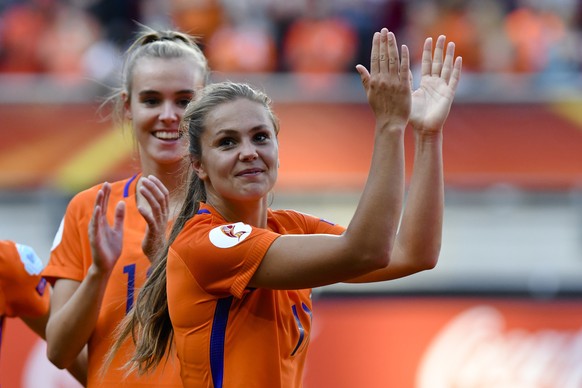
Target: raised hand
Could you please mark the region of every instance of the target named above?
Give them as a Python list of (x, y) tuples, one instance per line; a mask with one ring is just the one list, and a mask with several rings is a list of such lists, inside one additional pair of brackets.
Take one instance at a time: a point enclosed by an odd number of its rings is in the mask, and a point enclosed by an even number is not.
[(462, 61), (461, 57), (454, 58), (455, 45), (452, 41), (448, 43), (443, 62), (443, 55), (446, 37), (442, 35), (438, 37), (433, 56), (432, 49), (432, 38), (427, 38), (424, 43), (421, 68), (421, 79), (419, 88), (412, 93), (412, 111), (410, 117), (410, 122), (416, 131), (427, 134), (440, 132), (448, 116), (461, 75)]
[(125, 214), (125, 204), (122, 200), (117, 204), (115, 209), (113, 226), (110, 226), (107, 217), (107, 210), (111, 187), (109, 183), (105, 182), (97, 194), (92, 218), (89, 224), (89, 236), (94, 266), (101, 272), (106, 274), (110, 273), (121, 254), (123, 242), (123, 226)]
[(152, 175), (149, 176), (140, 178), (140, 183), (139, 192), (146, 201), (148, 206), (139, 205), (138, 210), (145, 220), (147, 224), (146, 234), (142, 242), (142, 250), (152, 263), (156, 256), (157, 250), (165, 244), (166, 232), (169, 219), (169, 191), (159, 179)]
[(402, 56), (400, 60), (396, 40), (393, 33), (384, 28), (379, 32), (374, 33), (371, 55), (370, 73), (363, 65), (357, 65), (356, 68), (360, 75), (370, 105), (376, 117), (377, 122), (381, 125), (386, 125), (390, 128), (402, 128), (407, 124), (411, 109), (411, 94), (410, 75), (409, 52), (407, 46), (402, 45)]

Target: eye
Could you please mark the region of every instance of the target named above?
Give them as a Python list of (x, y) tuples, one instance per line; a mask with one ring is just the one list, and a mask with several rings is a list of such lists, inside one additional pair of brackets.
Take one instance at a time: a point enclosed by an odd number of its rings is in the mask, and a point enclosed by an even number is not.
[(225, 137), (218, 140), (218, 147), (223, 148), (228, 148), (233, 147), (236, 143), (235, 139), (231, 137)]
[(150, 106), (155, 106), (159, 104), (159, 100), (157, 98), (153, 98), (152, 97), (148, 98), (143, 98), (141, 102), (145, 105)]
[(176, 103), (180, 108), (185, 109), (189, 103), (191, 99), (187, 98), (189, 99), (183, 98), (185, 99), (179, 99)]
[(176, 96), (176, 102), (175, 102), (177, 106), (183, 109), (187, 106), (194, 96), (194, 94), (192, 93), (182, 93)]
[(253, 140), (258, 143), (263, 143), (267, 141), (270, 137), (268, 133), (264, 132), (259, 132), (253, 136)]

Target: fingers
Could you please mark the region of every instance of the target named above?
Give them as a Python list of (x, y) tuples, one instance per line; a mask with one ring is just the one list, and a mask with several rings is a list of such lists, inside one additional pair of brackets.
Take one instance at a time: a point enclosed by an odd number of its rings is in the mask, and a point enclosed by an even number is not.
[(121, 232), (123, 231), (123, 226), (125, 214), (125, 201), (121, 201), (117, 203), (115, 211), (114, 220), (114, 227), (113, 225), (114, 230)]
[(102, 209), (106, 209), (108, 205), (108, 203), (111, 191), (111, 185), (107, 182), (105, 182), (102, 186), (101, 190), (103, 193), (104, 194), (101, 205)]
[(95, 200), (94, 207), (94, 208), (98, 207), (103, 208), (106, 206), (108, 199), (108, 192), (110, 191), (110, 187), (108, 183), (109, 182), (105, 182), (97, 193)]
[(400, 69), (401, 81), (409, 83), (412, 85), (411, 73), (410, 68), (410, 56), (408, 48), (406, 45), (402, 45), (401, 49), (402, 59), (401, 57)]
[(432, 63), (431, 71), (431, 75), (436, 76), (440, 76), (443, 66), (443, 59), (444, 45), (446, 39), (444, 35), (440, 35), (437, 39), (436, 46), (434, 52)]
[(155, 211), (167, 213), (167, 211), (169, 200), (169, 192), (167, 189), (159, 179), (152, 175), (151, 175), (146, 178), (142, 178), (141, 181), (140, 193), (146, 200), (152, 209)]
[(425, 40), (423, 48), (421, 63), (421, 76), (431, 75), (432, 61), (432, 38), (429, 37)]
[(446, 38), (444, 35), (440, 35), (437, 40), (433, 55), (432, 50), (432, 38), (426, 38), (423, 48), (421, 71), (422, 76), (439, 77), (452, 87), (455, 91), (460, 78), (462, 65), (462, 61), (461, 57), (455, 57), (455, 46), (454, 42), (449, 42), (446, 47), (446, 54), (444, 50)]
[[(97, 193), (95, 203), (91, 220), (90, 219), (89, 231), (93, 238), (97, 240), (101, 233), (108, 228), (107, 217), (106, 218), (107, 213), (108, 203), (111, 192), (111, 187), (109, 183), (105, 182), (102, 187)], [(120, 232), (123, 228), (125, 213), (125, 201), (121, 201), (117, 203), (115, 210), (113, 224), (113, 230)]]
[(453, 91), (456, 91), (461, 75), (462, 65), (462, 57), (457, 57), (454, 63), (454, 65), (451, 78), (449, 84)]
[(373, 38), (371, 54), (370, 71), (373, 74), (379, 72), (380, 68), (380, 32), (375, 32)]
[(441, 76), (445, 82), (449, 83), (449, 82), (453, 68), (453, 61), (454, 55), (455, 45), (453, 42), (449, 42), (447, 46), (446, 54), (443, 66), (442, 67), (442, 71)]
[(388, 36), (388, 31), (386, 28), (382, 28), (380, 32), (379, 46), (379, 50), (380, 54), (378, 61), (379, 68), (379, 72), (388, 72), (388, 61), (390, 57), (390, 52), (387, 46), (388, 39), (387, 34)]
[(369, 86), (370, 73), (368, 71), (365, 67), (359, 64), (357, 66), (356, 64), (356, 69), (358, 72), (365, 90), (367, 90)]
[(151, 174), (150, 176), (141, 179), (139, 191), (148, 204), (150, 208), (140, 206), (138, 209), (140, 213), (144, 218), (150, 229), (157, 232), (159, 230), (165, 230), (168, 221), (169, 207), (169, 192), (160, 180)]
[[(378, 66), (379, 72), (384, 73), (390, 72), (392, 74), (397, 74), (399, 70), (399, 62), (400, 62), (397, 44), (395, 35), (386, 28), (382, 28), (380, 32), (379, 47), (379, 51)], [(371, 74), (374, 74), (373, 70)]]
[(382, 28), (380, 32), (374, 33), (370, 61), (370, 69), (369, 73), (363, 65), (357, 65), (356, 68), (361, 78), (363, 84), (367, 88), (370, 77), (376, 74), (383, 73), (398, 74), (403, 63), (405, 62), (406, 70), (403, 72), (408, 72), (409, 66), (409, 56), (403, 61), (401, 61), (395, 35), (386, 28)]
[(110, 184), (107, 182), (105, 182), (97, 193), (95, 200), (94, 208), (92, 217), (90, 221), (90, 228), (93, 233), (97, 232), (103, 223), (104, 219), (103, 215), (105, 214), (111, 190)]
[[(385, 48), (387, 45), (388, 56), (388, 60), (383, 62), (385, 63), (388, 62), (387, 70), (392, 74), (397, 74), (399, 69), (399, 56), (398, 49), (395, 36), (393, 32), (388, 32), (387, 28), (382, 30), (383, 37), (382, 43)], [(384, 33), (386, 34), (384, 38)]]
[[(89, 223), (89, 235), (92, 240), (96, 238), (100, 229), (100, 227), (101, 221), (100, 221), (102, 209), (100, 205), (96, 204), (93, 210), (92, 218), (91, 219)], [(102, 192), (98, 192), (98, 197), (99, 195)]]

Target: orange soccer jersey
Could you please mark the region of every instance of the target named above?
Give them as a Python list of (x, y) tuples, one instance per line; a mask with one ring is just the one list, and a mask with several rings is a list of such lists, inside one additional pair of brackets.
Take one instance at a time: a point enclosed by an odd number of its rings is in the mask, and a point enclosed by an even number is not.
[(44, 265), (32, 248), (25, 245), (17, 244), (11, 241), (0, 241), (0, 346), (2, 341), (4, 317), (13, 317), (17, 316), (38, 317), (48, 313), (49, 305), (49, 293), (46, 287), (46, 281), (39, 275)]
[[(113, 183), (108, 205), (107, 216), (110, 224), (113, 223), (114, 210), (118, 201), (125, 201), (126, 207), (123, 236), (123, 249), (108, 281), (95, 329), (89, 342), (88, 387), (181, 387), (178, 363), (170, 359), (168, 363), (160, 367), (151, 374), (139, 377), (135, 373), (126, 377), (123, 367), (133, 353), (133, 344), (128, 340), (119, 351), (105, 375), (101, 375), (100, 369), (105, 355), (113, 343), (112, 334), (116, 327), (135, 301), (135, 291), (141, 288), (146, 279), (150, 263), (141, 248), (146, 229), (146, 222), (137, 210), (136, 195), (137, 175), (133, 178)], [(78, 194), (71, 200), (54, 242), (49, 262), (42, 274), (53, 284), (59, 277), (82, 282), (92, 262), (92, 258), (88, 232), (89, 223), (92, 216), (96, 195), (101, 184)]]
[(312, 307), (310, 289), (298, 290), (249, 289), (247, 285), (272, 242), (281, 234), (341, 234), (345, 229), (315, 217), (289, 210), (268, 211), (268, 229), (255, 228), (242, 223), (227, 223), (212, 207), (203, 204), (197, 215), (187, 222), (183, 230), (172, 245), (168, 258), (167, 271), (167, 286), (169, 310), (172, 322), (184, 386), (221, 388), (244, 387), (302, 387), (302, 372), (310, 335)]

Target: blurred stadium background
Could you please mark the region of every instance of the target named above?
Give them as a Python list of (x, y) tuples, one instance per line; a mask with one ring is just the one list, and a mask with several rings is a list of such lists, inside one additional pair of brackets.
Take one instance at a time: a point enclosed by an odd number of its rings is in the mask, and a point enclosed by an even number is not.
[[(437, 269), (386, 284), (329, 286), (317, 291), (312, 350), (306, 376), (306, 387), (582, 387), (582, 336), (582, 78), (582, 2), (575, 0), (302, 0), (294, 1), (272, 0), (2, 0), (0, 8), (0, 237), (32, 245), (45, 261), (66, 204), (73, 194), (101, 181), (119, 179), (135, 173), (131, 137), (95, 114), (100, 100), (115, 82), (120, 56), (136, 28), (136, 21), (154, 27), (174, 26), (199, 36), (216, 80), (229, 79), (249, 82), (266, 89), (282, 122), (280, 180), (275, 192), (274, 207), (290, 207), (348, 225), (366, 176), (371, 149), (373, 124), (354, 65), (360, 62), (368, 67), (371, 36), (384, 25), (395, 32), (399, 42), (411, 48), (413, 65), (418, 65), (423, 38), (443, 34), (457, 43), (457, 54), (463, 56), (463, 77), (445, 131), (446, 208), (443, 249)], [(41, 346), (18, 322), (10, 322), (16, 335), (7, 334), (0, 367), (3, 386), (63, 386), (62, 376), (43, 364)], [(413, 148), (407, 148), (407, 160), (410, 167)]]

